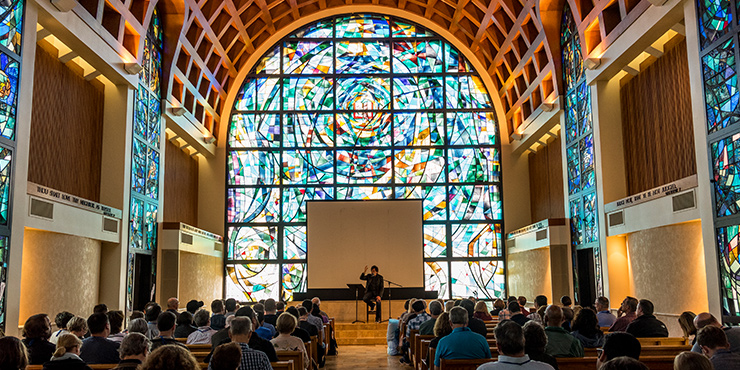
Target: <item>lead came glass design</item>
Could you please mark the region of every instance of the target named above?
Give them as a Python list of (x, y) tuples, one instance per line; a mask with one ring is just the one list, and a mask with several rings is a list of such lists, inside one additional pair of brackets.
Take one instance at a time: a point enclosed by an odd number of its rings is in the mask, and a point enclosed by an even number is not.
[(740, 316), (740, 308), (739, 304), (740, 300), (739, 294), (740, 290), (740, 262), (739, 257), (740, 253), (739, 242), (739, 230), (740, 226), (736, 225), (722, 227), (717, 229), (717, 242), (720, 272), (720, 283), (722, 294), (722, 304), (723, 312), (732, 316)]
[(719, 217), (737, 214), (740, 209), (740, 170), (740, 133), (711, 144), (711, 149), (713, 165), (713, 183), (715, 199), (716, 215)]
[[(8, 215), (10, 200), (10, 193), (11, 185), (10, 181), (11, 177), (12, 151), (7, 148), (0, 148), (0, 223), (2, 225), (8, 225), (8, 221), (9, 215)], [(1, 319), (0, 323), (2, 323)]]
[(740, 118), (740, 112), (738, 112), (738, 103), (740, 96), (738, 92), (735, 54), (736, 52), (734, 39), (730, 39), (711, 51), (702, 58), (702, 67), (704, 83), (706, 111), (707, 115), (708, 133), (712, 133), (737, 122)]
[[(474, 295), (487, 299), (504, 293), (503, 272), (501, 170), (497, 122), (488, 92), (466, 58), (447, 42), (418, 25), (386, 16), (360, 13), (317, 21), (290, 35), (264, 55), (246, 77), (236, 99), (227, 137), (226, 238), (228, 242), (226, 287), (228, 296), (253, 302), (267, 297), (289, 299), (306, 289), (307, 221), (306, 205), (308, 201), (406, 199), (422, 200), (424, 243), (425, 289), (438, 291), (442, 298)], [(456, 268), (450, 269), (453, 258)]]
[(0, 52), (0, 136), (14, 141), (17, 98), (18, 92), (19, 68), (19, 63), (4, 53)]
[(696, 3), (698, 7), (699, 22), (698, 23), (701, 48), (703, 48), (726, 34), (732, 24), (733, 19), (731, 9), (731, 2), (728, 0), (698, 0)]

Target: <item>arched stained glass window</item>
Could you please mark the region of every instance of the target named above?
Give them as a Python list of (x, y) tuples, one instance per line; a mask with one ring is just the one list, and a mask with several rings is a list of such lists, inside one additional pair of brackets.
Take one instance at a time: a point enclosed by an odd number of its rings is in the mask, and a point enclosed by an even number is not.
[(423, 203), (425, 289), (439, 291), (440, 297), (503, 296), (505, 287), (504, 269), (500, 151), (497, 123), (490, 98), (480, 78), (462, 54), (443, 39), (418, 25), (383, 15), (346, 15), (318, 21), (285, 38), (262, 58), (250, 72), (237, 97), (228, 132), (227, 157), (226, 296), (253, 301), (268, 298), (291, 299), (292, 293), (306, 290), (306, 200), (422, 199)]
[[(565, 101), (565, 137), (568, 181), (569, 209), (571, 232), (571, 244), (575, 250), (592, 248), (593, 252), (596, 295), (603, 295), (603, 283), (600, 252), (595, 171), (593, 124), (591, 109), (591, 93), (586, 81), (583, 63), (583, 56), (577, 28), (570, 8), (566, 4), (563, 14), (561, 29), (561, 41), (563, 76), (566, 94)], [(574, 280), (576, 296), (578, 301), (578, 264), (574, 259)]]

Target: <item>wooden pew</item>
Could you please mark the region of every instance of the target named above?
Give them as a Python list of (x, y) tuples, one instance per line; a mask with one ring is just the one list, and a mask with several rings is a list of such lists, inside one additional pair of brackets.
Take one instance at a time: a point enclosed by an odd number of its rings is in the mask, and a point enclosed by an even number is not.
[(495, 359), (472, 359), (458, 360), (454, 360), (440, 359), (440, 370), (475, 370), (481, 365), (485, 363), (495, 361)]
[(642, 346), (661, 345), (690, 345), (688, 338), (680, 337), (654, 337), (650, 338), (637, 338), (640, 342)]
[(194, 356), (198, 362), (203, 362), (212, 349), (212, 346), (209, 344), (191, 344), (186, 346)]
[(421, 360), (426, 357), (428, 349), (428, 344), (426, 349), (422, 348), (422, 344), (420, 343), (424, 340), (428, 340), (430, 341), (435, 337), (432, 335), (421, 335), (417, 334), (415, 337), (414, 350), (415, 348), (414, 363), (413, 361), (414, 366), (417, 370), (421, 370)]
[[(658, 356), (675, 356), (684, 351), (690, 351), (692, 346), (686, 345), (681, 345), (677, 346), (671, 345), (660, 345), (654, 346), (642, 346), (641, 353), (641, 357), (645, 356), (649, 357)], [(597, 357), (597, 348), (584, 348), (585, 357)]]
[(415, 364), (415, 360), (414, 355), (416, 354), (415, 351), (415, 343), (416, 337), (418, 334), (418, 330), (416, 329), (412, 329), (414, 330), (409, 330), (409, 337), (406, 339), (409, 343), (409, 357), (408, 357), (411, 362), (412, 366)]
[(295, 370), (301, 370), (305, 368), (304, 364), (303, 355), (302, 351), (293, 351), (277, 350), (276, 353), (279, 361), (293, 361), (294, 367)]
[(292, 360), (288, 361), (285, 361), (271, 362), (271, 367), (272, 365), (273, 370), (302, 370), (300, 369), (294, 369), (294, 365)]
[[(560, 370), (594, 370), (596, 366), (596, 357), (586, 357), (584, 358), (557, 358), (558, 366)], [(650, 370), (673, 370), (673, 361), (676, 356), (641, 356), (640, 361), (644, 363)]]
[(313, 360), (313, 362), (318, 370), (319, 359), (318, 354), (318, 337), (316, 336), (311, 336), (311, 340), (309, 344), (308, 344), (310, 347), (309, 358)]
[(420, 362), (417, 368), (419, 370), (429, 370), (428, 366), (429, 360), (428, 361), (430, 347), (431, 339), (420, 339)]

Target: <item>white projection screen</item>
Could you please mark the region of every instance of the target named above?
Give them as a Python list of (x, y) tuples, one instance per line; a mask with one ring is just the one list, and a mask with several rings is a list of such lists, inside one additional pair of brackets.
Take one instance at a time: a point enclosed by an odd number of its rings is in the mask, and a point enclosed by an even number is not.
[(365, 283), (358, 279), (365, 266), (377, 265), (384, 278), (406, 287), (423, 287), (423, 247), (422, 200), (403, 200), (383, 201), (307, 201), (307, 289), (332, 289), (347, 288), (346, 283)]

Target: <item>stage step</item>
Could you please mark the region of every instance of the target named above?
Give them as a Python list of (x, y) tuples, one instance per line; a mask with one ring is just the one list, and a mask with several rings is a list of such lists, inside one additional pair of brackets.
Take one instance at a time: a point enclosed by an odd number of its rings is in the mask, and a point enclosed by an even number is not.
[(369, 324), (355, 323), (357, 324), (343, 323), (335, 324), (336, 333), (335, 335), (338, 345), (381, 345), (386, 344), (387, 323), (378, 324), (374, 323)]

